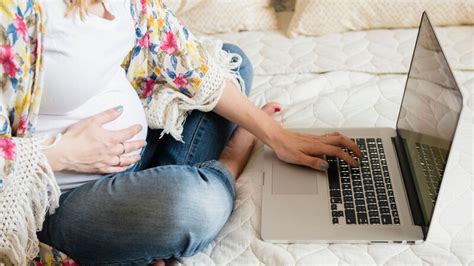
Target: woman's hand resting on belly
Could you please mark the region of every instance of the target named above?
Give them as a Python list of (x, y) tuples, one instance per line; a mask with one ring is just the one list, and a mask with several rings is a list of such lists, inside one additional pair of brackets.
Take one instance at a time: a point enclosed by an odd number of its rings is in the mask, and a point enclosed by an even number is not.
[[(43, 151), (54, 171), (71, 171), (83, 173), (98, 174), (118, 173), (123, 171), (140, 160), (140, 154), (129, 154), (138, 151), (145, 146), (146, 142), (142, 140), (129, 141), (142, 130), (142, 126), (137, 124), (121, 130), (107, 130), (103, 128), (103, 125), (115, 120), (123, 113), (123, 106), (119, 106), (82, 120), (72, 125), (65, 130), (60, 140), (52, 147)], [(51, 144), (54, 140), (49, 141)]]

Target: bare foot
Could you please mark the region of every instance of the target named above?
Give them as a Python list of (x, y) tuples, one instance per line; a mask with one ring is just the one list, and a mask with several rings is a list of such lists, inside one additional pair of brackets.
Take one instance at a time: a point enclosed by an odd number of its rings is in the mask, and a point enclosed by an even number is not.
[[(242, 128), (238, 127), (234, 132), (231, 138), (225, 147), (223, 151), (220, 156), (219, 161), (224, 164), (235, 178), (237, 179), (243, 170), (247, 163), (250, 157), (253, 148), (256, 142), (257, 138), (246, 130)], [(281, 106), (277, 103), (272, 102), (267, 104), (262, 107), (262, 110), (270, 116), (281, 111)]]

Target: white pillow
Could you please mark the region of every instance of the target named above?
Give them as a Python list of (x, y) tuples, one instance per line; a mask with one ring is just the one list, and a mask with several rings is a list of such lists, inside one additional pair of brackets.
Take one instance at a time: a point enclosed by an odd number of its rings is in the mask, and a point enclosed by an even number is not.
[(273, 9), (272, 0), (163, 0), (176, 14), (179, 18), (181, 22), (195, 32), (206, 34), (210, 34), (228, 32), (234, 32), (248, 30), (272, 30), (277, 28), (277, 22), (275, 10)]
[(427, 11), (429, 18), (433, 25), (440, 26), (470, 24), (474, 24), (474, 13), (473, 0), (297, 0), (295, 14), (290, 25), (289, 31), (290, 36), (301, 35), (321, 35), (331, 33), (355, 30), (362, 30), (380, 28), (397, 28), (418, 27), (420, 23), (423, 11)]

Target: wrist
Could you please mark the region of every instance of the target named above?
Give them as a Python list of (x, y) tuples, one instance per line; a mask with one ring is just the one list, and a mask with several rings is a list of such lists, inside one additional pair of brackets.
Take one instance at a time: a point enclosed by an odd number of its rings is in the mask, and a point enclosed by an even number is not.
[(67, 170), (64, 164), (60, 162), (60, 161), (57, 155), (52, 148), (47, 150), (43, 150), (43, 153), (47, 159), (49, 164), (54, 172)]
[(65, 164), (61, 161), (62, 156), (61, 155), (57, 145), (60, 140), (61, 136), (57, 135), (56, 137), (49, 137), (45, 138), (41, 144), (41, 150), (43, 154), (45, 156), (53, 171), (61, 171), (66, 170)]
[(269, 120), (265, 120), (269, 123), (263, 123), (263, 125), (261, 129), (262, 131), (260, 139), (263, 142), (267, 145), (273, 148), (276, 145), (277, 141), (278, 143), (283, 135), (284, 134), (282, 134), (284, 130), (280, 123), (272, 119), (267, 119)]

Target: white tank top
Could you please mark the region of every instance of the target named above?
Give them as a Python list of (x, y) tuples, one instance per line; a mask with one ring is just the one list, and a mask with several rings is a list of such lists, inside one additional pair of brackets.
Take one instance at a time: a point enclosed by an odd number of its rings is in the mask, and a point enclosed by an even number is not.
[[(86, 15), (85, 20), (81, 21), (79, 14), (73, 14), (65, 18), (66, 5), (63, 1), (55, 0), (42, 0), (41, 2), (45, 16), (44, 55), (44, 88), (35, 136), (40, 136), (59, 133), (69, 126), (83, 119), (119, 105), (124, 105), (124, 110), (121, 116), (116, 120), (104, 125), (104, 128), (114, 130), (123, 129), (135, 124), (142, 124), (143, 130), (132, 140), (146, 139), (147, 131), (147, 122), (143, 107), (137, 94), (126, 77), (125, 71), (121, 67), (121, 63), (134, 46), (135, 40), (134, 24), (130, 11), (130, 3), (126, 0), (103, 1), (107, 9), (114, 16), (114, 20), (107, 20), (94, 15)], [(56, 172), (56, 178), (62, 190), (68, 190), (100, 177), (99, 175), (92, 175), (62, 172)]]

